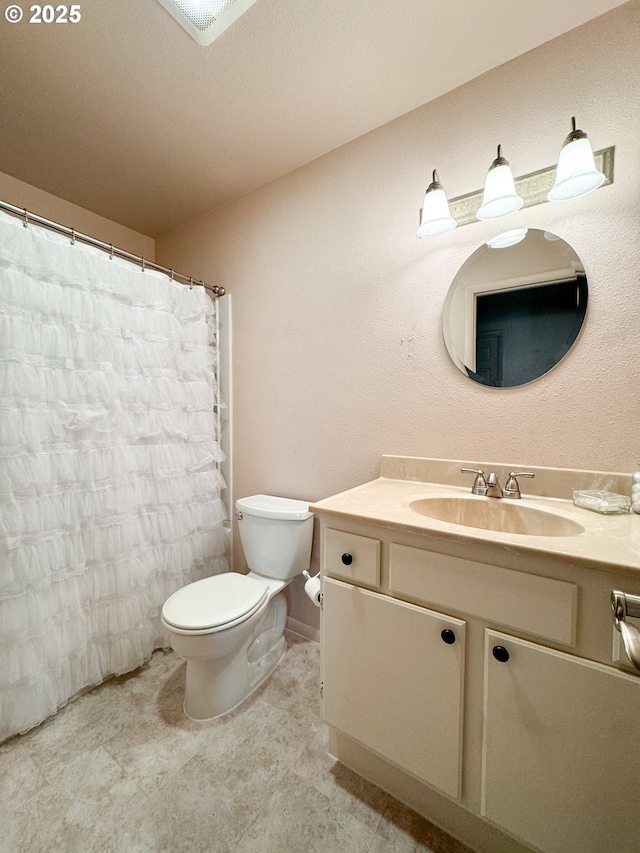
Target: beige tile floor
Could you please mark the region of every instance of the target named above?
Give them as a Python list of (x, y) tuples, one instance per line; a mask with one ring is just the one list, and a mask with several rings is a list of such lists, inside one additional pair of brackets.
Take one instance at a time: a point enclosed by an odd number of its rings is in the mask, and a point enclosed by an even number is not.
[(193, 724), (181, 713), (185, 663), (172, 653), (156, 652), (148, 664), (133, 674), (112, 680), (86, 694), (31, 732), (0, 746), (0, 852), (5, 853), (272, 853), (470, 853), (467, 848), (326, 755), (326, 731), (319, 718), (319, 645), (287, 631), (288, 648), (283, 661), (267, 683), (236, 711), (210, 724)]

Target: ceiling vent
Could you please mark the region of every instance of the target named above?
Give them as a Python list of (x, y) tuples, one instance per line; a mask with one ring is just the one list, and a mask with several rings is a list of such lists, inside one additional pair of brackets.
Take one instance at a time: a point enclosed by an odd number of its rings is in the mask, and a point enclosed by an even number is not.
[(257, 0), (158, 0), (161, 4), (195, 41), (204, 46), (209, 45), (252, 5)]

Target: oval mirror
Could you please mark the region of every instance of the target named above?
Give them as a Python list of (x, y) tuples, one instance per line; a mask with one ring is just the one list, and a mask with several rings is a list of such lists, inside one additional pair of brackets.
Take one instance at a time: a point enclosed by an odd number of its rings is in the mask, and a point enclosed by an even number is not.
[(550, 371), (567, 353), (577, 338), (585, 318), (588, 295), (586, 274), (579, 257), (569, 244), (551, 232), (537, 229), (517, 229), (499, 235), (481, 246), (466, 260), (454, 278), (445, 302), (443, 324), (445, 344), (452, 360), (463, 373), (478, 383), (494, 387), (514, 387), (530, 382)]

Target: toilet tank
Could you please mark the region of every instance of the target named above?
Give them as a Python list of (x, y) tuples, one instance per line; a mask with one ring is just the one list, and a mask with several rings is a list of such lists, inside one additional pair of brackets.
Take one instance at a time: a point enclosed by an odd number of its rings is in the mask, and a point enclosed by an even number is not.
[(309, 512), (307, 503), (302, 501), (266, 495), (256, 495), (236, 500), (236, 516), (246, 560), (251, 571), (263, 576), (281, 580), (289, 580), (309, 568), (313, 533), (313, 513)]

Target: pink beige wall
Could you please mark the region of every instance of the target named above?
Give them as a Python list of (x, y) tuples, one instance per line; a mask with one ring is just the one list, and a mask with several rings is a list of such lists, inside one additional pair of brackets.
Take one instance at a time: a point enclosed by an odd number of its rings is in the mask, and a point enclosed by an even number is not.
[(93, 237), (151, 261), (155, 261), (155, 241), (151, 238), (62, 199), (4, 173), (0, 173), (0, 199), (21, 208), (26, 208), (33, 213), (87, 235)]
[[(630, 471), (639, 469), (640, 253), (638, 2), (618, 9), (499, 68), (267, 186), (157, 241), (158, 262), (225, 285), (232, 295), (234, 323), (234, 495), (262, 492), (307, 499), (319, 499), (375, 477), (382, 453), (441, 457), (493, 459), (518, 466), (537, 465)], [(546, 228), (560, 235), (577, 249), (588, 273), (590, 302), (585, 327), (574, 349), (554, 371), (525, 387), (503, 390), (480, 387), (459, 373), (448, 358), (440, 329), (446, 292), (459, 266), (483, 241), (503, 230), (521, 226)], [(476, 223), (430, 241), (415, 238), (418, 213), (431, 170), (437, 168), (450, 197), (479, 189), (499, 142), (517, 175), (554, 165), (573, 114), (588, 133), (595, 149), (616, 145), (615, 183), (579, 200), (527, 208), (502, 223)], [(318, 617), (297, 581), (292, 590), (291, 616), (312, 626)], [(242, 567), (241, 548), (236, 547), (237, 567)]]

